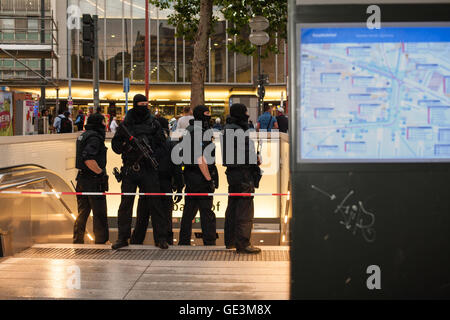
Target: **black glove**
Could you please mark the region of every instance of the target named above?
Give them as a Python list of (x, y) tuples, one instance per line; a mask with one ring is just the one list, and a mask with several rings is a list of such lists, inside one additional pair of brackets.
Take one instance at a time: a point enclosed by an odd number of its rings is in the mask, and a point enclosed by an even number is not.
[(103, 177), (103, 188), (105, 192), (108, 192), (109, 190), (109, 176), (105, 174)]
[(109, 177), (106, 172), (106, 169), (104, 168), (101, 173), (97, 175), (97, 177), (100, 187), (101, 191), (104, 192), (109, 191)]
[(208, 193), (214, 193), (214, 192), (216, 188), (215, 184), (213, 179), (209, 180), (211, 181), (207, 181), (208, 187)]

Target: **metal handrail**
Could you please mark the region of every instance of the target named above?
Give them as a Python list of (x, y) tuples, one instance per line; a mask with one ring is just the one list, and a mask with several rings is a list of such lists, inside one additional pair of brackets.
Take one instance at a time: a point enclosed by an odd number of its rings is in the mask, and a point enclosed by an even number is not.
[(14, 182), (5, 186), (1, 186), (0, 184), (0, 191), (1, 191), (13, 188), (25, 186), (36, 183), (40, 182), (47, 181), (47, 178), (45, 177), (41, 177), (32, 179), (26, 180), (24, 180), (16, 182)]
[(46, 168), (40, 165), (34, 164), (20, 164), (22, 165), (17, 165), (6, 167), (0, 168), (0, 172), (3, 171), (5, 171), (13, 169), (29, 167), (34, 167), (42, 169), (46, 169)]
[[(51, 195), (54, 193), (55, 198), (60, 202), (65, 209), (63, 212), (69, 220), (74, 221), (76, 220), (76, 216), (70, 208), (69, 206), (57, 192), (56, 192), (54, 187), (46, 176), (42, 176), (35, 178), (24, 180), (12, 180), (5, 182), (3, 186), (1, 185), (4, 177), (8, 176), (8, 173), (12, 174), (15, 173), (31, 173), (29, 174), (43, 173), (47, 172), (60, 178), (64, 183), (65, 181), (67, 187), (71, 190), (71, 186), (58, 174), (40, 165), (32, 164), (24, 164), (22, 165), (18, 165), (0, 168), (0, 191), (19, 187), (23, 187), (37, 183), (43, 182), (53, 192), (48, 194)], [(86, 230), (87, 235), (92, 242), (93, 238), (90, 232)], [(27, 172), (27, 168), (29, 168), (29, 172)]]
[[(1, 191), (13, 188), (26, 186), (37, 183), (42, 182), (44, 182), (50, 189), (54, 191), (54, 187), (53, 186), (50, 182), (47, 177), (40, 177), (32, 179), (26, 180), (11, 183), (5, 186), (0, 186), (0, 191)], [(70, 217), (74, 217), (73, 213), (70, 208), (64, 200), (59, 196), (55, 197), (60, 201), (67, 211)], [(44, 168), (44, 170), (48, 171), (48, 170)], [(19, 167), (21, 166), (16, 166)]]

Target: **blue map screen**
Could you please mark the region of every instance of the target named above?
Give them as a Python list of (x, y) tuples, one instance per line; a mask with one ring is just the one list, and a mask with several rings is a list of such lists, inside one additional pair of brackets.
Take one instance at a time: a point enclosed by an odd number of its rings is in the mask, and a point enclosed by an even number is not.
[(300, 157), (302, 161), (317, 160), (403, 160), (407, 161), (450, 160), (450, 27), (384, 27), (378, 30), (370, 30), (366, 28), (301, 28), (300, 99)]

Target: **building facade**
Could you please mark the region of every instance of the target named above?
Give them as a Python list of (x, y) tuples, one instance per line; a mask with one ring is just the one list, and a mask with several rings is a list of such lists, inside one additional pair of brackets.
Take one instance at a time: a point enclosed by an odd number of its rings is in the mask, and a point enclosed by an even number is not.
[[(82, 56), (82, 44), (81, 23), (77, 23), (76, 19), (81, 19), (82, 14), (98, 15), (99, 20), (98, 27), (100, 95), (101, 105), (106, 108), (112, 101), (119, 108), (118, 112), (123, 114), (125, 102), (123, 83), (125, 78), (129, 78), (131, 83), (130, 96), (144, 92), (145, 58), (144, 46), (145, 34), (145, 0), (45, 0), (46, 10), (55, 17), (58, 37), (58, 58), (56, 62), (48, 61), (48, 65), (56, 63), (52, 76), (57, 78), (58, 87), (46, 89), (46, 99), (51, 106), (58, 99), (67, 99), (69, 95), (69, 77), (71, 81), (71, 93), (74, 103), (74, 109), (92, 106), (93, 95), (92, 86), (92, 62), (85, 61)], [(171, 13), (171, 9), (161, 10), (150, 4), (149, 38), (150, 76), (150, 102), (157, 111), (169, 118), (181, 113), (184, 106), (189, 104), (190, 93), (191, 63), (193, 56), (193, 41), (176, 37), (175, 28), (168, 23), (168, 17)], [(232, 52), (227, 47), (227, 43), (235, 42), (237, 38), (227, 34), (228, 22), (215, 10), (218, 21), (209, 40), (208, 60), (205, 89), (206, 104), (211, 107), (214, 116), (226, 113), (229, 104), (236, 101), (244, 102), (255, 107), (256, 95), (257, 57), (247, 56)], [(286, 41), (276, 38), (270, 41), (278, 46), (280, 54), (273, 54), (262, 61), (262, 73), (268, 75), (269, 84), (266, 90), (266, 100), (278, 106), (286, 95)], [(36, 22), (30, 17), (40, 12), (40, 0), (1, 0), (0, 16), (22, 14), (29, 17), (27, 28), (34, 31)], [(1, 78), (5, 83), (9, 79), (28, 76), (21, 69), (20, 63), (15, 61), (19, 68), (0, 71)], [(38, 88), (22, 82), (22, 90), (35, 92)], [(4, 65), (11, 66), (12, 60), (0, 59), (0, 66)], [(251, 30), (245, 30), (241, 36), (247, 38)], [(11, 25), (11, 21), (4, 21), (2, 27)], [(35, 67), (36, 63), (30, 60), (25, 62)], [(7, 34), (2, 30), (3, 37)]]

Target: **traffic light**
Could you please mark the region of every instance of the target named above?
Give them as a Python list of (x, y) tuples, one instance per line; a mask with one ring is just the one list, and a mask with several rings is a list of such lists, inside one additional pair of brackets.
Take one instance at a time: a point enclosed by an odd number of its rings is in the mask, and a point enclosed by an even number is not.
[(269, 76), (265, 74), (261, 74), (258, 80), (258, 97), (261, 99), (263, 99), (265, 95), (265, 85), (269, 84), (268, 77)]
[(83, 14), (82, 18), (82, 22), (83, 24), (82, 29), (83, 47), (82, 56), (89, 61), (93, 59), (94, 59), (95, 34), (94, 20), (92, 18), (90, 14)]

